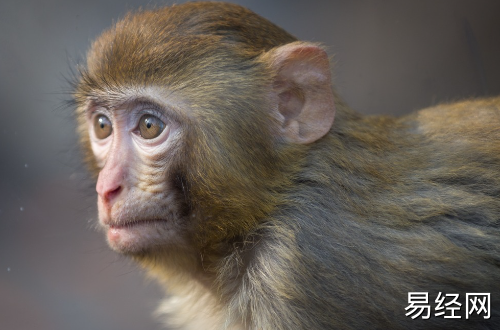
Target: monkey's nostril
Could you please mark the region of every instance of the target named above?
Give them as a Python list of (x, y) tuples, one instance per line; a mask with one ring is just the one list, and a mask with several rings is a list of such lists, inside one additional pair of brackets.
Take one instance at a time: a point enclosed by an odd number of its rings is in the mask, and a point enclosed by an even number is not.
[(111, 190), (105, 193), (104, 198), (107, 203), (111, 203), (120, 193), (123, 187), (119, 186), (113, 190)]

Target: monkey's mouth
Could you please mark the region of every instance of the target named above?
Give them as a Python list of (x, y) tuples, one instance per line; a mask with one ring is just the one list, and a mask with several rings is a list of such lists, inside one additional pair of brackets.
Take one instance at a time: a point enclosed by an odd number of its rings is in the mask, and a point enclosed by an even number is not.
[(137, 226), (152, 225), (158, 225), (158, 224), (167, 222), (167, 220), (165, 219), (148, 219), (144, 220), (138, 220), (127, 222), (120, 223), (116, 223), (104, 224), (110, 229), (123, 229), (132, 228)]
[(119, 223), (105, 224), (108, 243), (113, 250), (123, 253), (133, 253), (142, 251), (151, 245), (157, 245), (164, 241), (167, 237), (172, 225), (167, 219), (149, 219), (147, 220), (141, 220)]

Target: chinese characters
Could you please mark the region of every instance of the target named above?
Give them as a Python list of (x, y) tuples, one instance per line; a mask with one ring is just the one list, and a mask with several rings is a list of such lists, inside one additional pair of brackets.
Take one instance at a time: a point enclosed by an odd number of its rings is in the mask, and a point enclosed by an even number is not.
[[(452, 319), (458, 319), (462, 318), (461, 311), (463, 301), (460, 298), (460, 294), (455, 293), (449, 294), (450, 293), (444, 294), (440, 291), (435, 299), (434, 312), (434, 316)], [(415, 319), (419, 317), (423, 319), (429, 319), (432, 313), (430, 308), (432, 307), (429, 303), (429, 296), (428, 292), (408, 292), (408, 306), (404, 309), (408, 312), (404, 315)], [(467, 319), (476, 313), (478, 315), (482, 315), (484, 319), (490, 319), (490, 293), (466, 293), (466, 298), (464, 302), (465, 306), (465, 318)]]

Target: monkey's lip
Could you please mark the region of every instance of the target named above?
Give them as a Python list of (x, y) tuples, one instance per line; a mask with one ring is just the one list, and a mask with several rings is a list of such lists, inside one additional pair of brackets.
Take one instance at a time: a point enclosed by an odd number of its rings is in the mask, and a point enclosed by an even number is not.
[(167, 237), (173, 222), (168, 221), (165, 219), (149, 219), (147, 220), (140, 220), (117, 222), (110, 223), (105, 225), (108, 243), (113, 250), (123, 253), (135, 253), (143, 251), (149, 247), (160, 244), (165, 241), (165, 237)]
[(145, 219), (143, 220), (126, 221), (116, 222), (104, 222), (105, 226), (106, 226), (110, 229), (123, 229), (132, 228), (138, 226), (150, 225), (164, 222), (168, 222), (167, 221), (166, 219)]

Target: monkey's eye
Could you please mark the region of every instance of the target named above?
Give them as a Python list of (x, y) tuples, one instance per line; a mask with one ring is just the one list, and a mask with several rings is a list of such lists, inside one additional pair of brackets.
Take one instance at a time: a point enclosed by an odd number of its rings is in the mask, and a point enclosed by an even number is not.
[(112, 130), (112, 126), (110, 120), (105, 116), (103, 115), (99, 115), (95, 117), (94, 122), (94, 130), (95, 134), (98, 139), (104, 139), (111, 135)]
[(139, 132), (142, 138), (147, 139), (153, 139), (159, 136), (165, 128), (165, 124), (158, 118), (154, 116), (150, 115), (143, 115), (139, 121)]

